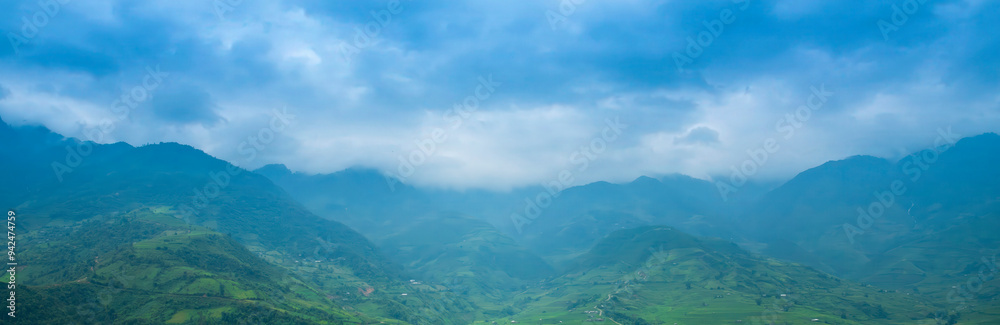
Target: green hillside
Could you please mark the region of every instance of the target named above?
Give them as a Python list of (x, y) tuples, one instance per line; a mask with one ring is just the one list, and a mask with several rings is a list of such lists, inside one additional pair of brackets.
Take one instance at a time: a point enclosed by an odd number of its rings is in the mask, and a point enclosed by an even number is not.
[(71, 320), (92, 323), (194, 323), (226, 320), (249, 321), (265, 316), (279, 322), (328, 324), (359, 323), (370, 318), (343, 310), (332, 300), (283, 269), (266, 262), (230, 237), (203, 227), (188, 225), (168, 214), (168, 210), (144, 208), (118, 215), (91, 219), (72, 227), (33, 232), (23, 235), (22, 240), (31, 243), (22, 249), (20, 259), (24, 261), (19, 272), (19, 281), (26, 289), (24, 305), (30, 306), (23, 319), (47, 323), (65, 323)]
[(419, 285), (443, 289), (463, 297), (476, 305), (479, 318), (496, 317), (500, 311), (515, 294), (529, 285), (556, 274), (554, 269), (544, 260), (525, 249), (487, 223), (474, 218), (457, 216), (442, 216), (434, 218), (421, 218), (407, 225), (404, 229), (380, 242), (387, 256), (395, 259), (414, 274)]
[(881, 290), (844, 281), (803, 266), (752, 255), (727, 242), (695, 238), (668, 227), (642, 227), (614, 232), (577, 260), (578, 268), (574, 271), (523, 292), (510, 307), (515, 314), (496, 321), (539, 324), (575, 323), (600, 320), (620, 324), (812, 324), (911, 324), (925, 320), (935, 308), (913, 294)]
[[(389, 322), (463, 324), (471, 305), (447, 291), (401, 296), (411, 290), (401, 267), (387, 260), (366, 238), (342, 224), (313, 215), (262, 176), (242, 170), (185, 145), (159, 144), (135, 148), (118, 145), (95, 145), (91, 155), (59, 180), (52, 172), (42, 173), (14, 198), (6, 197), (7, 205), (18, 213), (19, 252), (27, 272), (22, 283), (41, 299), (55, 299), (69, 290), (100, 291), (107, 287), (119, 288), (136, 297), (116, 294), (116, 300), (96, 305), (94, 313), (121, 324), (130, 319), (156, 323), (162, 321), (222, 321), (261, 313), (306, 323), (377, 320)], [(25, 162), (2, 172), (4, 179), (17, 179), (18, 174), (32, 172), (30, 161), (44, 161), (52, 156), (43, 155), (18, 157)], [(18, 136), (2, 140), (26, 147), (44, 147), (51, 144), (26, 135), (24, 129), (14, 131)], [(45, 316), (73, 318), (78, 312), (69, 307)], [(98, 323), (103, 321), (82, 317), (81, 322)], [(55, 143), (74, 143), (71, 139)]]

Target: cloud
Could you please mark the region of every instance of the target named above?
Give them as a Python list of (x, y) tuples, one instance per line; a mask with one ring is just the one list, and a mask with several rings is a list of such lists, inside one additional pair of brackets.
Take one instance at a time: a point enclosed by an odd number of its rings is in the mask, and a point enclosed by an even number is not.
[(211, 97), (209, 93), (200, 88), (189, 85), (183, 86), (167, 86), (163, 89), (157, 89), (150, 102), (150, 107), (154, 116), (159, 120), (167, 123), (179, 125), (197, 123), (209, 127), (222, 120), (216, 112), (218, 106)]
[[(1000, 1), (958, 0), (927, 2), (886, 40), (875, 22), (892, 18), (892, 2), (760, 0), (743, 3), (726, 0), (692, 2), (651, 0), (582, 3), (555, 29), (546, 18), (546, 11), (559, 11), (559, 1), (401, 2), (401, 9), (383, 24), (371, 13), (386, 9), (387, 2), (243, 1), (220, 17), (211, 2), (104, 0), (66, 5), (17, 52), (7, 43), (0, 44), (0, 81), (9, 93), (0, 102), (0, 112), (6, 120), (42, 124), (69, 136), (81, 136), (82, 128), (113, 116), (114, 101), (143, 81), (147, 67), (160, 67), (171, 76), (107, 140), (138, 144), (162, 141), (184, 142), (246, 167), (281, 162), (304, 172), (332, 172), (353, 166), (374, 167), (390, 173), (434, 128), (445, 128), (454, 121), (445, 115), (477, 91), (480, 77), (490, 76), (503, 85), (477, 106), (407, 181), (418, 185), (463, 188), (474, 187), (502, 189), (539, 183), (571, 165), (567, 156), (590, 142), (606, 118), (619, 118), (630, 128), (576, 177), (582, 182), (601, 180), (619, 181), (678, 172), (704, 178), (725, 173), (768, 138), (780, 139), (782, 148), (755, 177), (786, 178), (795, 171), (856, 154), (897, 155), (901, 148), (921, 149), (939, 127), (951, 126), (962, 135), (999, 130), (997, 90), (1000, 86), (1000, 37), (989, 31), (1000, 14)], [(294, 111), (299, 118), (253, 161), (243, 161), (237, 146), (266, 123), (273, 109), (284, 107)], [(813, 87), (823, 84), (836, 94), (787, 138), (775, 125), (806, 103)], [(0, 3), (0, 31), (21, 33), (23, 20), (41, 10), (34, 3)], [(354, 45), (360, 35), (371, 39), (349, 61), (344, 59), (343, 45)], [(684, 70), (676, 69), (675, 54), (699, 52)], [(729, 9), (735, 19), (718, 31), (709, 26)], [(358, 34), (374, 23), (380, 27), (375, 35)], [(710, 44), (693, 46), (702, 35), (712, 35)]]
[(674, 143), (677, 144), (684, 144), (688, 145), (695, 144), (707, 145), (719, 143), (719, 133), (709, 127), (702, 126), (691, 129), (686, 135), (675, 138)]

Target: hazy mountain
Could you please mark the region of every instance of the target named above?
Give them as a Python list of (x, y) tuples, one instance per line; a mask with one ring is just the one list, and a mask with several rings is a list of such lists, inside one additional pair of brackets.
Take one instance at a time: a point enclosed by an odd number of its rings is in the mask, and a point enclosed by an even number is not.
[(767, 254), (812, 265), (835, 274), (885, 287), (930, 293), (942, 301), (974, 300), (981, 302), (981, 309), (997, 308), (998, 291), (990, 287), (960, 299), (952, 298), (971, 276), (975, 277), (987, 261), (1000, 250), (1000, 237), (995, 230), (1000, 228), (1000, 192), (996, 162), (1000, 157), (1000, 136), (992, 133), (960, 140), (952, 147), (919, 151), (895, 162), (869, 157), (856, 157), (823, 165), (805, 172), (768, 194), (742, 217), (741, 226), (751, 231), (750, 236), (767, 244), (760, 251)]
[(351, 169), (331, 174), (310, 175), (291, 172), (282, 165), (270, 165), (254, 171), (271, 179), (318, 214), (343, 222), (361, 231), (371, 238), (381, 238), (416, 218), (454, 214), (469, 215), (490, 223), (531, 250), (562, 260), (587, 249), (597, 240), (614, 230), (643, 225), (669, 224), (700, 235), (729, 236), (730, 232), (723, 226), (723, 219), (734, 209), (733, 205), (724, 203), (711, 183), (681, 175), (670, 175), (658, 179), (643, 177), (626, 184), (599, 182), (570, 188), (558, 193), (550, 202), (545, 197), (551, 192), (543, 186), (516, 189), (509, 192), (490, 192), (478, 190), (459, 191), (420, 189), (398, 183), (393, 191), (387, 184), (386, 177), (373, 170)]
[(499, 321), (534, 322), (537, 318), (542, 323), (604, 321), (626, 324), (685, 323), (807, 324), (815, 322), (830, 324), (896, 324), (935, 321), (927, 316), (936, 308), (906, 293), (882, 291), (835, 278), (807, 267), (752, 255), (725, 241), (695, 238), (668, 227), (647, 226), (613, 232), (576, 260), (574, 271), (529, 290), (517, 298), (512, 306), (514, 314)]
[[(0, 171), (4, 183), (14, 183), (27, 172), (37, 177), (26, 189), (6, 203), (18, 214), (19, 252), (24, 260), (19, 266), (33, 275), (18, 278), (39, 297), (25, 299), (51, 299), (70, 292), (97, 292), (125, 290), (130, 293), (94, 306), (95, 322), (112, 318), (121, 323), (130, 319), (158, 322), (174, 319), (184, 321), (200, 318), (244, 319), (267, 315), (272, 319), (298, 323), (357, 321), (367, 319), (393, 318), (415, 323), (430, 321), (462, 324), (464, 303), (446, 292), (411, 296), (409, 303), (399, 301), (399, 294), (410, 290), (400, 267), (386, 259), (368, 239), (342, 224), (313, 215), (265, 177), (238, 168), (188, 146), (170, 143), (142, 146), (85, 144), (90, 148), (57, 176), (56, 171), (31, 167), (63, 162), (61, 146), (82, 144), (36, 128), (7, 129), (1, 142), (16, 147), (32, 147), (35, 152), (20, 152), (11, 169)], [(47, 321), (75, 317), (53, 309)]]
[[(988, 322), (1000, 308), (997, 291), (986, 283), (972, 291), (969, 282), (991, 269), (1000, 242), (999, 183), (1000, 136), (989, 134), (963, 139), (945, 150), (921, 151), (895, 162), (865, 155), (822, 164), (763, 194), (764, 184), (747, 190), (739, 200), (723, 201), (713, 183), (680, 175), (642, 177), (624, 184), (597, 182), (550, 193), (544, 185), (506, 191), (423, 189), (396, 182), (375, 170), (351, 169), (331, 174), (307, 175), (273, 164), (250, 173), (184, 144), (166, 143), (135, 147), (122, 143), (102, 145), (65, 138), (42, 128), (0, 126), (4, 204), (16, 211), (23, 302), (44, 305), (47, 313), (31, 315), (32, 322), (203, 323), (438, 323), (591, 321), (602, 318), (622, 324), (721, 321), (852, 324), (889, 324), (923, 322)], [(102, 297), (94, 304), (81, 300), (82, 295)]]
[[(572, 270), (592, 247), (614, 231), (653, 225), (668, 225), (696, 235), (724, 238), (764, 254), (809, 265), (826, 272), (911, 293), (925, 291), (938, 302), (947, 301), (948, 289), (977, 269), (981, 257), (994, 255), (998, 237), (988, 229), (997, 229), (996, 204), (998, 193), (994, 163), (1000, 153), (997, 134), (987, 134), (958, 141), (953, 147), (918, 152), (896, 162), (869, 156), (857, 156), (830, 162), (808, 170), (767, 192), (759, 183), (738, 200), (723, 201), (712, 183), (680, 175), (657, 178), (641, 177), (624, 185), (600, 182), (564, 189), (549, 202), (537, 199), (549, 192), (542, 186), (501, 193), (482, 193), (419, 189), (401, 184), (394, 193), (385, 185), (385, 177), (374, 171), (352, 170), (326, 175), (306, 175), (275, 166), (257, 171), (273, 179), (322, 215), (351, 221), (361, 228), (371, 228), (370, 238), (388, 238), (437, 223), (450, 230), (446, 210), (488, 221), (523, 247), (538, 254), (559, 270)], [(440, 245), (436, 238), (404, 235), (384, 243), (386, 248), (393, 247)], [(986, 290), (976, 293), (979, 301), (993, 301), (996, 294)], [(457, 230), (453, 238), (475, 238), (474, 232)], [(419, 262), (407, 261), (416, 271), (427, 265)], [(361, 198), (359, 192), (376, 194)], [(979, 311), (994, 308), (989, 303)]]
[[(706, 236), (730, 237), (724, 221), (730, 207), (724, 203), (711, 183), (681, 175), (674, 175), (656, 179), (644, 176), (625, 184), (611, 184), (604, 181), (566, 189), (548, 207), (540, 208), (536, 218), (528, 220), (523, 226), (523, 241), (548, 256), (559, 259), (565, 259), (588, 249), (599, 239), (616, 230), (648, 225), (670, 225), (691, 233)], [(518, 214), (528, 218), (531, 211)]]
[(419, 190), (404, 184), (394, 184), (395, 188), (389, 187), (384, 176), (373, 170), (351, 169), (327, 175), (309, 175), (293, 173), (281, 165), (269, 165), (254, 171), (273, 180), (318, 214), (334, 220), (345, 222), (374, 240), (390, 258), (405, 266), (423, 285), (443, 285), (447, 290), (467, 296), (487, 313), (493, 312), (517, 290), (554, 273), (553, 268), (546, 262), (483, 219), (470, 215), (479, 211), (490, 209), (489, 205), (505, 200), (496, 198), (461, 199), (476, 194), (445, 191)]

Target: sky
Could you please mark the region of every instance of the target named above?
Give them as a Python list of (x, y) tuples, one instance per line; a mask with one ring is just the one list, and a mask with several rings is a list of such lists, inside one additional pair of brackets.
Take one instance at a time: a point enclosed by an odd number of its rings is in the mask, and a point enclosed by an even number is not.
[(967, 136), (1000, 130), (1000, 44), (994, 22), (1000, 20), (1000, 1), (976, 0), (842, 1), (771, 0), (679, 1), (626, 0), (500, 1), (308, 1), (302, 0), (106, 1), (44, 0), (0, 2), (0, 29), (6, 37), (0, 44), (0, 118), (13, 125), (42, 125), (64, 135), (104, 143), (124, 141), (135, 146), (161, 142), (181, 142), (250, 170), (274, 162), (305, 173), (329, 173), (352, 167), (375, 168), (416, 186), (462, 189), (477, 188), (501, 190), (544, 183), (570, 172), (576, 185), (596, 181), (626, 182), (637, 177), (680, 173), (703, 179), (729, 179), (734, 171), (757, 180), (785, 179), (824, 162), (862, 154), (895, 159), (930, 146), (941, 131)]

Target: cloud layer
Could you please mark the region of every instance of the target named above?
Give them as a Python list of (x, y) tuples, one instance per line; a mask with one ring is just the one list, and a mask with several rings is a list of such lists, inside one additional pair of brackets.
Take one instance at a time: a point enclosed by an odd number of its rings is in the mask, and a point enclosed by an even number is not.
[[(11, 124), (41, 124), (66, 135), (84, 138), (84, 131), (111, 120), (116, 127), (101, 142), (125, 141), (135, 145), (165, 141), (184, 142), (249, 169), (276, 162), (305, 172), (332, 172), (359, 165), (405, 176), (407, 183), (435, 187), (505, 189), (555, 179), (561, 170), (574, 169), (573, 154), (590, 147), (593, 156), (586, 170), (575, 172), (578, 184), (597, 180), (626, 181), (641, 175), (683, 173), (702, 178), (725, 176), (771, 138), (781, 147), (751, 176), (763, 179), (783, 178), (825, 161), (862, 153), (893, 158), (929, 145), (941, 127), (966, 136), (1000, 130), (1000, 41), (993, 24), (1000, 16), (1000, 1), (843, 1), (737, 0), (689, 2), (640, 0), (618, 1), (382, 1), (354, 2), (227, 0), (190, 2), (164, 1), (49, 1), (0, 3), (0, 27), (8, 41), (0, 45), (0, 115)], [(282, 108), (295, 118), (251, 159), (240, 153), (241, 144), (258, 135)], [(620, 137), (593, 151), (610, 118), (626, 125)], [(833, 94), (818, 107), (806, 110), (815, 87)], [(163, 83), (149, 84), (149, 70), (163, 70)]]

